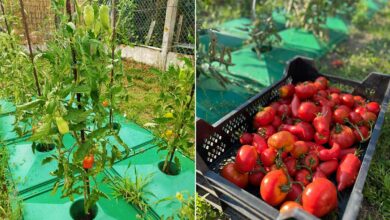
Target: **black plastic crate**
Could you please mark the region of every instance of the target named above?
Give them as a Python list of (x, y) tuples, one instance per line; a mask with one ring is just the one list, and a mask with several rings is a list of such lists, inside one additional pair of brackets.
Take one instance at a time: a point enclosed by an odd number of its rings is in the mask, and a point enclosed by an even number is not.
[(338, 84), (346, 91), (356, 95), (360, 95), (370, 100), (381, 103), (381, 110), (373, 130), (372, 136), (368, 143), (362, 146), (363, 152), (361, 156), (362, 164), (356, 181), (353, 187), (338, 193), (338, 219), (356, 219), (360, 208), (363, 197), (362, 192), (371, 160), (377, 143), (384, 120), (385, 113), (388, 105), (390, 89), (389, 85), (390, 79), (390, 75), (375, 73), (371, 73), (361, 82), (346, 79), (331, 75), (326, 75), (318, 72), (312, 60), (304, 57), (297, 57), (288, 62), (284, 75), (281, 80), (258, 94), (211, 126), (201, 119), (197, 119), (197, 169), (214, 189), (220, 198), (224, 197), (232, 199), (241, 206), (235, 210), (244, 209), (244, 215), (251, 219), (255, 216), (259, 219), (283, 219), (295, 216), (296, 219), (318, 219), (305, 211), (296, 210), (292, 213), (280, 216), (278, 210), (264, 202), (259, 195), (259, 189), (255, 187), (243, 190), (228, 181), (219, 174), (220, 169), (227, 163), (234, 160), (236, 152), (240, 146), (239, 139), (239, 134), (245, 131), (253, 131), (252, 124), (252, 120), (260, 106), (266, 106), (278, 98), (278, 88), (285, 84), (302, 82), (308, 80), (314, 80), (319, 76), (326, 76), (332, 84)]

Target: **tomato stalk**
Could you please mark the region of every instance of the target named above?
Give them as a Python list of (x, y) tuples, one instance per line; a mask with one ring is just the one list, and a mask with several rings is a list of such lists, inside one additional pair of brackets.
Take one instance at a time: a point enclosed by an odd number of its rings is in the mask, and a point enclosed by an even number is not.
[(289, 192), (292, 187), (293, 181), (291, 180), (291, 176), (290, 176), (286, 166), (283, 161), (281, 157), (281, 156), (283, 152), (283, 148), (282, 148), (278, 150), (277, 155), (275, 161), (276, 165), (282, 169), (285, 174), (287, 178), (287, 184), (280, 187), (283, 192)]
[[(174, 153), (175, 153), (177, 147), (175, 145), (168, 153), (168, 154), (164, 163), (163, 170), (164, 173), (169, 173), (171, 163), (172, 163), (174, 157)], [(192, 100), (194, 95), (195, 89), (195, 84), (192, 84), (192, 86), (190, 94), (190, 100), (186, 103), (185, 108), (185, 109), (189, 109), (191, 105)], [(184, 126), (184, 119), (179, 120), (181, 121), (179, 128), (179, 129), (176, 130), (179, 131), (182, 130)], [(178, 133), (177, 138), (180, 138), (180, 135), (178, 131)], [(169, 156), (169, 161), (168, 159)]]
[[(3, 2), (4, 1), (0, 0), (0, 5), (2, 13), (4, 17), (4, 21), (8, 34), (11, 35), (11, 30), (9, 26), (8, 21), (6, 16), (4, 7)], [(12, 46), (13, 48), (13, 43)]]
[(361, 142), (360, 140), (361, 143), (368, 141), (371, 137), (373, 128), (373, 123), (370, 123), (370, 131), (368, 136), (367, 137), (367, 138), (364, 137), (360, 130), (358, 126), (352, 123), (348, 120), (346, 120), (346, 124), (347, 123), (353, 127), (358, 133), (361, 138)]
[(25, 12), (23, 0), (19, 0), (21, 10), (22, 18), (24, 26), (25, 33), (28, 45), (30, 58), (33, 68), (33, 74), (35, 82), (36, 88), (37, 88), (38, 96), (41, 96), (41, 92), (39, 84), (38, 76), (35, 64), (34, 57), (33, 53), (32, 48), (29, 30), (27, 22), (27, 20)]

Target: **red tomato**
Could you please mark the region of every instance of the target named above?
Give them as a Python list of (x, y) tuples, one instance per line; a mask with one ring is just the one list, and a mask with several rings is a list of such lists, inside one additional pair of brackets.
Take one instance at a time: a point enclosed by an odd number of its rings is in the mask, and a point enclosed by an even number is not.
[(361, 162), (358, 157), (353, 154), (347, 154), (344, 158), (340, 163), (340, 165), (337, 170), (336, 179), (338, 184), (337, 188), (339, 191), (343, 191), (344, 189), (353, 185), (358, 175), (359, 170), (361, 165)]
[(271, 125), (275, 128), (275, 130), (279, 128), (279, 127), (282, 123), (282, 121), (280, 117), (279, 116), (275, 116), (273, 121)]
[(317, 93), (318, 96), (326, 98), (328, 97), (328, 93), (324, 90), (319, 90)]
[(353, 97), (355, 104), (354, 106), (359, 106), (364, 105), (365, 101), (365, 99), (360, 96), (355, 96)]
[(288, 184), (288, 180), (286, 174), (281, 170), (275, 170), (266, 174), (261, 183), (260, 190), (260, 194), (263, 200), (269, 204), (273, 206), (277, 206), (278, 205), (286, 198), (288, 191), (289, 190), (287, 186)]
[(292, 116), (294, 117), (298, 117), (298, 110), (300, 106), (301, 103), (297, 95), (295, 94), (293, 97), (293, 98), (291, 102), (291, 108)]
[(287, 201), (285, 202), (281, 205), (280, 212), (281, 213), (291, 212), (293, 210), (299, 208), (297, 209), (302, 209), (303, 211), (303, 207), (298, 203), (293, 201)]
[(256, 114), (254, 119), (260, 126), (264, 126), (270, 124), (273, 120), (275, 116), (275, 110), (271, 107), (265, 107), (264, 109)]
[(281, 104), (278, 109), (277, 112), (277, 113), (280, 117), (285, 118), (291, 116), (291, 107), (290, 109), (289, 105), (285, 104)]
[(312, 153), (318, 155), (321, 150), (326, 149), (326, 148), (321, 145), (311, 142), (307, 142), (309, 146), (309, 153)]
[(284, 161), (284, 163), (290, 176), (294, 177), (296, 175), (297, 169), (297, 162), (295, 158), (291, 157), (287, 157)]
[(331, 93), (328, 98), (329, 100), (330, 101), (334, 103), (335, 105), (339, 105), (341, 101), (340, 96), (338, 93)]
[(307, 99), (311, 97), (317, 92), (317, 88), (315, 87), (314, 83), (310, 82), (306, 81), (308, 82), (301, 83), (295, 86), (295, 93), (298, 97), (300, 100)]
[(271, 148), (266, 148), (260, 155), (260, 159), (263, 165), (266, 166), (270, 166), (274, 164), (277, 155), (277, 151), (275, 149)]
[(312, 178), (310, 172), (306, 169), (302, 169), (300, 170), (296, 173), (295, 180), (302, 183), (305, 187), (306, 186), (310, 183)]
[(264, 138), (257, 134), (253, 134), (253, 137), (252, 146), (255, 147), (257, 153), (260, 155), (264, 150), (268, 148), (268, 146)]
[(258, 156), (256, 150), (253, 146), (247, 145), (243, 145), (238, 151), (236, 155), (235, 162), (236, 168), (238, 171), (243, 173), (248, 172), (254, 169)]
[(321, 169), (317, 168), (315, 173), (313, 175), (313, 179), (312, 177), (313, 181), (318, 178), (327, 178), (327, 177), (323, 171)]
[(322, 145), (327, 143), (329, 139), (329, 131), (326, 133), (322, 134), (318, 132), (315, 133), (314, 137), (315, 143)]
[(339, 91), (341, 90), (335, 87), (329, 87), (328, 90), (331, 94), (332, 93), (340, 94), (341, 91)]
[(376, 122), (377, 118), (378, 117), (374, 114), (376, 113), (374, 113), (367, 111), (361, 114), (361, 115), (364, 121), (364, 124), (368, 126), (370, 126)]
[(306, 141), (309, 141), (313, 139), (315, 132), (314, 128), (310, 123), (306, 122), (299, 122), (295, 125), (291, 125), (283, 124), (279, 127), (280, 130), (285, 131), (291, 132), (294, 135), (298, 137), (298, 139)]
[(248, 182), (248, 173), (240, 173), (240, 172), (236, 170), (235, 165), (234, 163), (228, 163), (230, 164), (226, 164), (221, 171), (221, 176), (228, 180), (234, 184), (241, 188), (245, 188), (247, 186)]
[(334, 160), (330, 160), (325, 162), (320, 163), (317, 169), (319, 169), (327, 176), (329, 176), (336, 171), (338, 167), (338, 163), (337, 159), (332, 159)]
[(351, 123), (356, 124), (360, 124), (364, 121), (363, 120), (362, 116), (358, 113), (354, 112), (356, 111), (351, 111), (349, 114), (348, 118)]
[(304, 165), (305, 165), (313, 171), (316, 169), (319, 164), (319, 159), (317, 155), (313, 153), (309, 153), (304, 159)]
[(298, 118), (306, 122), (311, 122), (316, 116), (316, 115), (319, 111), (316, 105), (312, 102), (302, 102), (298, 109)]
[(338, 159), (341, 160), (343, 160), (346, 155), (349, 154), (357, 154), (358, 151), (356, 147), (354, 147), (352, 148), (342, 149), (340, 152)]
[(93, 167), (94, 161), (94, 156), (92, 155), (88, 155), (87, 157), (86, 155), (83, 161), (83, 168), (86, 169), (91, 169)]
[(365, 107), (361, 106), (359, 106), (355, 108), (354, 111), (359, 114), (361, 115), (367, 111)]
[(341, 149), (339, 144), (338, 143), (334, 143), (331, 149), (324, 149), (320, 151), (319, 151), (318, 155), (320, 159), (320, 160), (325, 161), (336, 159), (337, 159), (340, 153)]
[(244, 132), (241, 136), (240, 139), (240, 143), (243, 145), (248, 145), (252, 143), (253, 139), (253, 135), (249, 133)]
[(319, 77), (315, 80), (315, 84), (318, 89), (318, 90), (322, 90), (326, 89), (328, 85), (328, 81), (325, 77), (321, 76)]
[(331, 132), (329, 143), (332, 147), (333, 145), (333, 143), (338, 143), (342, 149), (348, 148), (348, 147), (352, 146), (355, 142), (355, 136), (352, 130), (352, 129), (347, 126), (338, 124), (335, 125)]
[(375, 113), (377, 116), (380, 111), (380, 105), (376, 102), (370, 102), (366, 105), (366, 109), (371, 112)]
[(300, 197), (303, 191), (302, 187), (301, 185), (297, 183), (293, 183), (291, 188), (287, 195), (286, 200), (290, 200), (293, 201)]
[(280, 131), (274, 134), (270, 137), (269, 138), (267, 142), (269, 147), (271, 148), (278, 149), (282, 149), (287, 152), (290, 152), (292, 149), (295, 141), (295, 137), (290, 132), (286, 131)]
[(287, 98), (292, 97), (295, 91), (295, 89), (294, 85), (290, 84), (286, 84), (288, 85), (283, 85), (283, 86), (279, 88), (279, 96), (282, 98)]
[(259, 187), (262, 180), (265, 175), (264, 172), (265, 170), (261, 166), (257, 164), (253, 171), (252, 170), (249, 174), (249, 183), (254, 186)]
[(261, 136), (266, 139), (266, 140), (276, 132), (276, 130), (272, 125), (268, 125), (266, 126), (262, 126), (257, 129), (257, 133)]
[(363, 142), (367, 141), (370, 136), (370, 132), (371, 133), (369, 129), (365, 126), (359, 126), (357, 131), (357, 129), (355, 129), (353, 130), (356, 140), (360, 141), (358, 142)]
[(104, 107), (108, 107), (109, 105), (109, 104), (108, 100), (104, 100), (102, 103), (103, 108)]
[(350, 108), (344, 105), (342, 105), (335, 109), (333, 113), (333, 118), (336, 123), (343, 124), (348, 120), (349, 114), (351, 112)]
[(293, 157), (297, 159), (301, 157), (301, 156), (305, 154), (309, 151), (309, 147), (307, 143), (304, 141), (296, 141), (294, 144), (294, 146), (291, 152), (290, 152)]
[(350, 107), (350, 108), (354, 106), (355, 101), (353, 95), (349, 94), (342, 94), (340, 95), (341, 101), (342, 104), (347, 106)]
[(337, 193), (336, 188), (331, 181), (325, 178), (318, 178), (308, 185), (306, 187), (302, 195), (302, 200), (303, 208), (310, 213), (318, 217), (321, 217), (329, 213), (337, 207)]
[(268, 106), (272, 107), (275, 111), (278, 111), (278, 109), (281, 104), (282, 103), (275, 101), (277, 102), (273, 102)]

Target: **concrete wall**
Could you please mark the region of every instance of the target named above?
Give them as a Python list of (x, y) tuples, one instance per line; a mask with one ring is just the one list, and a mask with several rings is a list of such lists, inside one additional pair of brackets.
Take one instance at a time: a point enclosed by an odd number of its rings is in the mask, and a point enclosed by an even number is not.
[[(130, 59), (139, 62), (162, 69), (163, 62), (161, 49), (157, 48), (137, 46), (132, 47), (126, 46), (121, 46), (118, 48), (122, 49), (122, 58), (125, 59)], [(193, 59), (194, 57), (190, 55), (185, 55), (173, 52), (169, 52), (167, 56), (167, 61), (165, 67), (166, 70), (170, 65), (179, 66), (183, 65), (183, 61), (179, 60), (179, 58), (186, 57)]]

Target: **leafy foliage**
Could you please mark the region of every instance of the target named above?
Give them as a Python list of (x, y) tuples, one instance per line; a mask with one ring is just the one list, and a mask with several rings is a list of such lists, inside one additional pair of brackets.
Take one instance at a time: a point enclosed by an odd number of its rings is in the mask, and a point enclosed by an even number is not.
[(196, 219), (204, 220), (219, 219), (226, 219), (222, 212), (214, 208), (202, 197), (197, 194), (196, 195)]
[(163, 168), (164, 172), (168, 173), (170, 162), (175, 162), (177, 166), (180, 166), (178, 158), (174, 156), (176, 150), (180, 150), (186, 154), (193, 155), (193, 152), (188, 151), (193, 149), (194, 139), (194, 87), (194, 71), (193, 66), (190, 60), (184, 59), (185, 67), (181, 68), (171, 66), (168, 71), (161, 73), (157, 70), (155, 74), (160, 74), (160, 83), (165, 86), (160, 93), (159, 102), (160, 105), (155, 109), (156, 118), (154, 120), (155, 125), (153, 129), (155, 134), (160, 138), (157, 142), (159, 149), (168, 151)]
[(136, 168), (134, 168), (134, 176), (132, 177), (128, 176), (127, 171), (125, 177), (116, 177), (112, 179), (106, 179), (105, 182), (109, 184), (110, 187), (114, 190), (113, 194), (114, 198), (124, 198), (128, 202), (137, 207), (142, 213), (141, 218), (145, 218), (150, 208), (147, 197), (150, 196), (156, 197), (153, 193), (147, 190), (147, 186), (149, 185), (153, 178), (153, 172), (143, 177), (139, 175)]

